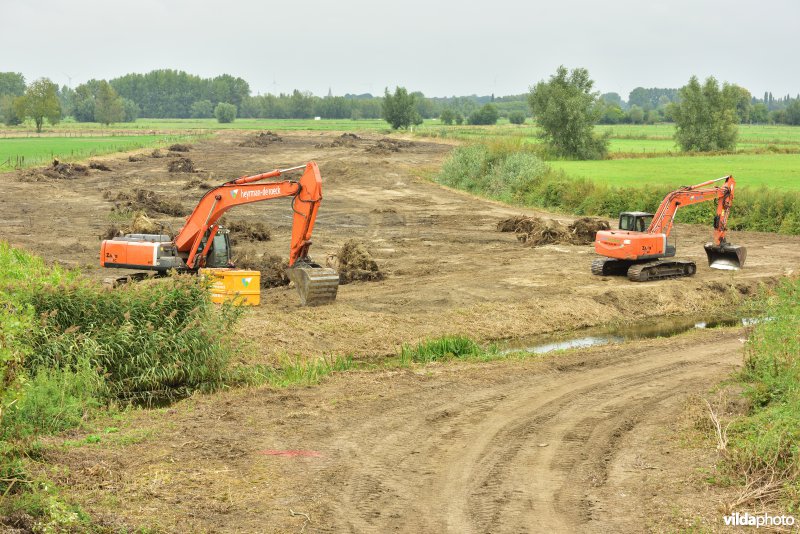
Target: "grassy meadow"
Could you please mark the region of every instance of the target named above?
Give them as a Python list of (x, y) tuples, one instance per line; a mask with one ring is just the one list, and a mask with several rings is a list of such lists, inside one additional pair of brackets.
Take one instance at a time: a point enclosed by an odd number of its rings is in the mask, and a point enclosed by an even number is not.
[(27, 167), (47, 164), (55, 158), (67, 161), (79, 160), (110, 153), (129, 151), (144, 148), (165, 146), (173, 143), (196, 140), (197, 135), (171, 135), (158, 134), (154, 135), (104, 135), (66, 136), (50, 135), (38, 137), (0, 137), (0, 170), (10, 169), (16, 167)]

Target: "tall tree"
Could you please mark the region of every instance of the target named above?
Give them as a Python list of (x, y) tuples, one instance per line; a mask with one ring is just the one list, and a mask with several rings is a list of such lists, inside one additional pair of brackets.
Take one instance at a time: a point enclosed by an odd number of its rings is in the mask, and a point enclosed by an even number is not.
[(594, 126), (602, 112), (597, 92), (592, 92), (593, 84), (586, 69), (579, 68), (568, 71), (562, 64), (548, 82), (541, 81), (532, 88), (528, 96), (528, 101), (536, 122), (542, 129), (542, 137), (556, 155), (580, 159), (602, 159), (608, 153), (608, 138), (594, 136)]
[(420, 124), (422, 120), (417, 111), (415, 105), (416, 100), (413, 94), (409, 94), (405, 88), (401, 87), (396, 87), (394, 94), (389, 93), (388, 86), (385, 90), (384, 98), (382, 104), (383, 118), (391, 125), (392, 129), (407, 128), (413, 124)]
[(123, 99), (117, 93), (107, 81), (103, 80), (98, 84), (95, 100), (94, 121), (107, 125), (124, 120), (125, 116), (125, 111)]
[(61, 108), (58, 96), (58, 86), (45, 77), (34, 82), (28, 86), (24, 95), (15, 101), (15, 107), (19, 116), (33, 118), (37, 132), (41, 132), (44, 120), (47, 119), (50, 124), (57, 124), (61, 118)]
[(15, 96), (21, 96), (24, 94), (26, 87), (24, 76), (20, 73), (10, 72), (0, 72), (0, 96), (6, 95)]
[(735, 148), (738, 132), (736, 107), (738, 91), (733, 86), (726, 84), (721, 88), (715, 78), (708, 77), (702, 87), (696, 76), (692, 76), (687, 84), (679, 90), (681, 100), (673, 105), (672, 114), (676, 124), (675, 140), (683, 151), (704, 151), (731, 150)]

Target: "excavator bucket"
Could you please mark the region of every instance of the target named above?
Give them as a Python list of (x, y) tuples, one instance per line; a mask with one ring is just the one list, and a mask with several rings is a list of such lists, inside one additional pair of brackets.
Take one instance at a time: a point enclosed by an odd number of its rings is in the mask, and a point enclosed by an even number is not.
[(339, 275), (334, 269), (322, 267), (315, 263), (304, 263), (298, 262), (293, 266), (287, 269), (287, 274), (290, 280), (296, 285), (302, 306), (312, 306), (326, 304), (335, 301), (337, 294), (339, 282)]
[(724, 243), (720, 245), (716, 245), (712, 243), (708, 243), (704, 247), (707, 255), (710, 268), (724, 270), (737, 270), (743, 267), (747, 256), (747, 251), (745, 247)]

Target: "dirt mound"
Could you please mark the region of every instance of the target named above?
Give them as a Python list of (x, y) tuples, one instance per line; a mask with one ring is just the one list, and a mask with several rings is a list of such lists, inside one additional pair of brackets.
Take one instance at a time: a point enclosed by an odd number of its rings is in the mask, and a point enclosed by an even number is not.
[(282, 142), (282, 138), (275, 133), (268, 131), (260, 132), (247, 138), (246, 140), (239, 144), (240, 147), (257, 148), (265, 147), (275, 142)]
[(182, 172), (185, 173), (192, 173), (197, 172), (191, 159), (182, 157), (176, 159), (169, 162), (168, 167), (168, 171), (174, 173)]
[(144, 156), (140, 154), (133, 154), (128, 157), (128, 161), (131, 162), (140, 162), (145, 160)]
[(150, 157), (153, 158), (162, 158), (166, 157), (164, 153), (162, 153), (160, 149), (154, 149), (151, 153)]
[(334, 148), (343, 147), (352, 148), (357, 146), (361, 142), (365, 140), (354, 133), (344, 133), (329, 143), (324, 143), (314, 144), (315, 148)]
[(532, 246), (537, 246), (549, 244), (567, 244), (586, 245), (594, 242), (596, 232), (600, 230), (607, 230), (611, 227), (605, 220), (588, 217), (578, 219), (566, 227), (554, 220), (544, 220), (538, 217), (532, 217), (522, 215), (501, 220), (497, 224), (497, 230), (501, 232), (515, 232), (519, 241)]
[(571, 243), (570, 235), (565, 227), (556, 221), (552, 220), (544, 220), (538, 217), (518, 216), (499, 221), (497, 225), (497, 229), (502, 232), (514, 232), (518, 240), (523, 243), (532, 246), (539, 246), (548, 244), (565, 243)]
[(188, 182), (184, 185), (183, 190), (195, 189), (210, 189), (214, 186), (210, 183), (198, 178), (193, 178)]
[(350, 239), (344, 244), (336, 256), (329, 258), (328, 265), (338, 271), (340, 278), (340, 284), (346, 284), (357, 280), (364, 281), (378, 281), (385, 278), (385, 274), (381, 271), (364, 244), (354, 239)]
[(88, 167), (91, 169), (103, 171), (108, 172), (113, 170), (105, 164), (101, 162), (94, 161), (90, 161)]
[(272, 255), (268, 254), (258, 255), (252, 252), (245, 252), (234, 258), (233, 262), (236, 267), (240, 269), (256, 270), (261, 272), (261, 288), (268, 288), (284, 286), (288, 285), (290, 281), (286, 272), (288, 268), (288, 260), (276, 255)]
[(148, 214), (158, 213), (177, 217), (188, 215), (189, 212), (176, 201), (162, 199), (154, 191), (143, 189), (135, 189), (131, 192), (117, 192), (116, 194), (108, 190), (103, 193), (103, 198), (110, 201), (115, 202), (115, 210), (125, 210), (142, 211)]
[(77, 164), (63, 163), (55, 159), (50, 167), (37, 168), (24, 171), (19, 175), (19, 180), (25, 182), (36, 182), (48, 180), (67, 180), (88, 176), (88, 167), (83, 165)]
[(131, 233), (154, 234), (162, 233), (163, 225), (151, 219), (142, 210), (134, 213), (132, 219), (129, 224), (120, 226), (114, 225), (109, 226), (101, 237), (101, 239), (111, 239)]
[(602, 219), (588, 217), (584, 217), (575, 221), (566, 228), (571, 235), (571, 239), (574, 244), (590, 244), (594, 243), (597, 232), (601, 230), (609, 230), (610, 226), (608, 222)]
[(400, 152), (401, 149), (413, 147), (414, 143), (407, 141), (398, 140), (387, 138), (383, 138), (378, 140), (375, 144), (368, 146), (365, 150), (368, 152), (379, 154), (386, 154)]
[(169, 152), (170, 151), (177, 152), (188, 152), (192, 149), (189, 145), (181, 144), (174, 144), (168, 147)]
[(236, 221), (232, 220), (230, 221), (222, 219), (219, 223), (231, 232), (230, 236), (234, 245), (240, 239), (251, 241), (267, 241), (271, 239), (271, 233), (269, 229), (264, 223), (258, 222)]

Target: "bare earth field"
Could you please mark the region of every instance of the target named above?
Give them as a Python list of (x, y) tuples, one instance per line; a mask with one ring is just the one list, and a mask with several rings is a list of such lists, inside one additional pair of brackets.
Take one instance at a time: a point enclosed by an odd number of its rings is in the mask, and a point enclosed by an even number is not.
[[(435, 365), (412, 371), (347, 373), (312, 388), (286, 390), (248, 389), (189, 399), (167, 409), (135, 412), (123, 420), (120, 433), (96, 446), (72, 447), (50, 454), (70, 497), (111, 525), (143, 525), (169, 532), (525, 532), (623, 532), (681, 530), (697, 522), (713, 530), (722, 516), (716, 505), (729, 497), (707, 487), (697, 469), (713, 465), (713, 453), (680, 442), (690, 396), (705, 393), (741, 362), (742, 331), (727, 329), (580, 351), (538, 359), (480, 364)], [(20, 181), (17, 173), (1, 174), (0, 237), (54, 261), (84, 268), (97, 279), (109, 274), (96, 267), (100, 236), (109, 225), (111, 204), (102, 193), (148, 188), (191, 209), (203, 191), (183, 187), (198, 178), (211, 183), (316, 159), (323, 175), (324, 196), (311, 253), (321, 264), (349, 238), (362, 240), (387, 274), (385, 281), (344, 284), (334, 305), (302, 309), (293, 288), (265, 289), (260, 308), (247, 311), (240, 332), (257, 350), (256, 360), (269, 363), (284, 354), (310, 357), (344, 353), (371, 360), (398, 353), (401, 343), (460, 332), (480, 341), (525, 339), (613, 322), (641, 322), (666, 316), (715, 314), (736, 294), (753, 294), (759, 284), (793, 272), (800, 263), (800, 238), (757, 233), (732, 233), (731, 240), (748, 248), (747, 267), (736, 273), (708, 270), (702, 247), (712, 228), (677, 226), (679, 257), (695, 259), (699, 273), (690, 279), (638, 284), (622, 279), (593, 277), (588, 270), (594, 254), (590, 246), (554, 245), (533, 249), (494, 229), (498, 219), (534, 211), (509, 207), (439, 187), (423, 178), (436, 171), (450, 146), (416, 141), (398, 152), (371, 152), (378, 135), (343, 147), (326, 147), (337, 133), (281, 133), (283, 140), (261, 148), (238, 147), (246, 134), (227, 132), (194, 145), (189, 154), (199, 173), (168, 173), (166, 158), (127, 162), (127, 155), (102, 159), (112, 170), (70, 180)], [(230, 217), (264, 221), (274, 237), (257, 250), (288, 256), (291, 211), (287, 200), (243, 206)], [(177, 231), (182, 219), (163, 217)]]

